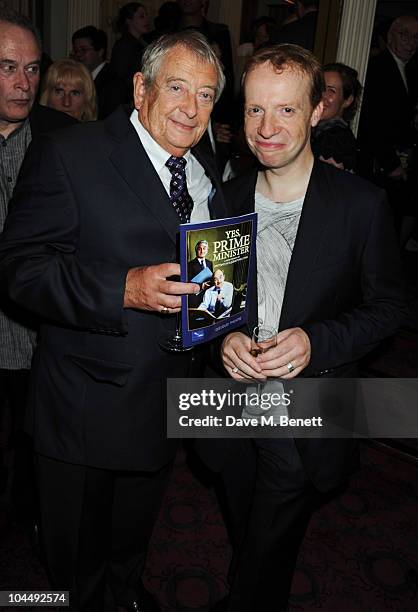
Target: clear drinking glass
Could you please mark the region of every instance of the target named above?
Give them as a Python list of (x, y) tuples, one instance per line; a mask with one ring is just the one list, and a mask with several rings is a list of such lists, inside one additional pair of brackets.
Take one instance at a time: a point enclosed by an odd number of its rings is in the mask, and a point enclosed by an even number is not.
[(261, 354), (276, 346), (277, 344), (277, 330), (271, 327), (260, 325), (254, 328), (252, 336), (250, 353), (254, 358)]

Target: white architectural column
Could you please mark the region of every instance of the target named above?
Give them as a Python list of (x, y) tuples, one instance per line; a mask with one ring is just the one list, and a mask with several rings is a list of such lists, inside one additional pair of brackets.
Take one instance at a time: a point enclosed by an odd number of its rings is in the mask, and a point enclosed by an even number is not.
[(67, 31), (68, 51), (71, 49), (71, 37), (74, 31), (88, 25), (93, 25), (99, 28), (101, 27), (101, 2), (97, 0), (68, 0), (68, 27)]
[[(360, 82), (364, 84), (365, 77), (369, 54), (377, 0), (345, 0), (342, 15), (337, 56), (337, 61), (341, 62), (357, 70)], [(358, 112), (352, 125), (352, 128), (355, 134), (357, 130), (359, 113)]]

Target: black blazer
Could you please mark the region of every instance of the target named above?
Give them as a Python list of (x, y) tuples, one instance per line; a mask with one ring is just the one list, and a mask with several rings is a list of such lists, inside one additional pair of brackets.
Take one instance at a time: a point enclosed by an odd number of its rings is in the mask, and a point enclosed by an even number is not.
[[(192, 260), (188, 262), (188, 280), (192, 280), (191, 279), (202, 271), (202, 269), (199, 262), (197, 257)], [(206, 259), (206, 265), (213, 273), (213, 264), (211, 260)]]
[[(398, 328), (405, 313), (405, 307), (400, 257), (392, 221), (383, 192), (363, 179), (319, 161), (315, 161), (304, 203), (294, 248), (290, 263), (279, 325), (279, 330), (299, 326), (309, 335), (312, 353), (310, 364), (301, 374), (306, 377), (325, 376), (346, 376), (353, 372), (356, 361)], [(328, 490), (336, 486), (351, 468), (353, 446), (350, 440), (314, 439), (296, 439), (307, 474), (318, 490)], [(231, 214), (238, 215), (254, 211), (254, 198), (257, 175), (255, 171), (224, 184), (224, 192)], [(201, 442), (199, 451), (203, 459), (216, 470), (226, 461), (221, 442), (211, 456), (209, 444)], [(254, 277), (249, 285), (250, 315), (250, 330), (257, 324), (257, 300), (256, 281)]]
[(145, 44), (142, 40), (138, 40), (128, 32), (124, 32), (120, 38), (116, 40), (113, 46), (109, 65), (113, 73), (125, 83), (125, 87), (127, 99), (126, 102), (130, 104), (133, 94), (133, 77), (135, 73), (141, 70), (142, 58), (145, 48)]
[[(29, 149), (15, 194), (13, 206), (0, 242), (0, 275), (13, 300), (28, 307), (42, 319), (39, 342), (34, 358), (29, 403), (32, 415), (35, 448), (37, 452), (68, 462), (112, 469), (158, 469), (173, 456), (177, 441), (166, 439), (165, 415), (166, 377), (187, 376), (190, 357), (165, 353), (159, 348), (158, 337), (174, 329), (174, 318), (151, 312), (123, 309), (126, 273), (130, 267), (176, 261), (176, 238), (179, 220), (164, 188), (141, 144), (125, 110), (121, 107), (105, 121), (83, 124), (42, 139), (42, 143)], [(211, 216), (224, 217), (226, 212), (215, 170), (207, 165), (197, 149), (192, 151), (205, 167), (215, 188), (210, 201)]]
[(54, 109), (37, 104), (35, 104), (32, 109), (29, 115), (29, 121), (31, 129), (32, 140), (43, 134), (59, 129), (78, 124), (77, 120), (65, 113), (57, 111)]
[(119, 105), (129, 101), (128, 98), (128, 91), (125, 81), (115, 74), (107, 62), (100, 71), (94, 80), (97, 95), (98, 113), (98, 120), (104, 119), (110, 115)]

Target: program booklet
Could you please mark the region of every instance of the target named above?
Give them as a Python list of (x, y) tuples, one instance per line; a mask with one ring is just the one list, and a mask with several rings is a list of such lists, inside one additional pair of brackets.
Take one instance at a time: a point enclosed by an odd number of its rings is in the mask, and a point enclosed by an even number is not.
[(180, 248), (181, 280), (185, 282), (194, 282), (200, 285), (199, 293), (189, 296), (182, 296), (182, 329), (183, 343), (185, 347), (208, 341), (246, 323), (248, 316), (248, 305), (246, 299), (247, 287), (252, 269), (255, 263), (255, 246), (257, 230), (257, 213), (252, 213), (240, 216), (198, 223), (180, 224)]

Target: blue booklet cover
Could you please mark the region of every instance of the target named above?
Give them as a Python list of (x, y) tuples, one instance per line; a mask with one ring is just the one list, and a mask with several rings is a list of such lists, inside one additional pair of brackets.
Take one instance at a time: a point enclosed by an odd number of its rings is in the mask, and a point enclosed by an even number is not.
[(182, 333), (184, 346), (191, 346), (211, 340), (245, 324), (248, 318), (248, 305), (246, 299), (247, 288), (251, 272), (255, 263), (255, 248), (257, 229), (257, 213), (251, 213), (246, 215), (198, 223), (180, 224), (180, 248), (181, 280), (185, 282), (194, 282), (200, 285), (199, 293), (189, 296), (182, 296)]

